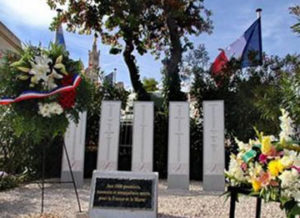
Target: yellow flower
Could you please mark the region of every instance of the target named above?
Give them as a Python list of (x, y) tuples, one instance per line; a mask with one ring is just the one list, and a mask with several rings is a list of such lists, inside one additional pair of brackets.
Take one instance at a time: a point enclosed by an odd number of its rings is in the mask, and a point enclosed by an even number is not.
[(283, 156), (280, 160), (281, 164), (285, 167), (283, 168), (288, 168), (289, 167), (293, 164), (293, 160), (291, 158), (287, 156)]
[(280, 160), (273, 160), (269, 162), (268, 167), (269, 171), (271, 175), (276, 177), (276, 175), (277, 177), (279, 173), (283, 171), (284, 167), (281, 162)]
[(256, 176), (260, 175), (260, 174), (262, 170), (262, 166), (258, 163), (256, 161), (255, 166), (253, 172), (254, 176)]
[(262, 145), (261, 149), (262, 153), (267, 155), (271, 150), (272, 146), (271, 141), (271, 137), (269, 136), (265, 136), (267, 137), (263, 137), (262, 141)]
[(254, 191), (257, 192), (261, 189), (261, 182), (255, 179), (253, 179), (252, 182), (252, 186)]

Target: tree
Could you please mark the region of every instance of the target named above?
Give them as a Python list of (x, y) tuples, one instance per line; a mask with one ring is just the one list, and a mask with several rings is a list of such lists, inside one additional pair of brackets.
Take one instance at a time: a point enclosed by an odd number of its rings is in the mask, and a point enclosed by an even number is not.
[(296, 6), (288, 8), (290, 9), (290, 14), (292, 14), (296, 16), (297, 22), (296, 24), (295, 24), (291, 27), (293, 30), (295, 32), (299, 34), (300, 34), (300, 6), (298, 5)]
[(153, 92), (158, 90), (158, 86), (157, 88), (158, 82), (153, 78), (144, 78), (143, 81), (143, 85), (146, 91), (149, 92)]
[(283, 108), (289, 111), (291, 116), (294, 121), (296, 125), (300, 126), (300, 60), (300, 55), (288, 55), (283, 58), (274, 57), (271, 59), (275, 60), (273, 64), (272, 69), (275, 78), (270, 84), (259, 89), (255, 91), (258, 97), (255, 103), (256, 107), (260, 110), (262, 114), (266, 119), (278, 121), (277, 119), (281, 113), (279, 108)]
[[(183, 51), (192, 44), (184, 34), (193, 34), (197, 35), (203, 32), (211, 33), (212, 23), (209, 19), (211, 12), (203, 7), (203, 0), (190, 1), (192, 0), (146, 0), (142, 1), (138, 0), (120, 0), (108, 1), (93, 0), (89, 1), (81, 0), (74, 0), (70, 1), (62, 0), (48, 0), (49, 6), (53, 9), (61, 5), (67, 5), (67, 9), (62, 12), (60, 16), (56, 18), (52, 25), (52, 29), (61, 21), (66, 22), (69, 31), (74, 31), (78, 28), (80, 33), (89, 33), (94, 30), (100, 33), (104, 43), (111, 45), (111, 53), (117, 54), (123, 50), (123, 55), (129, 71), (133, 87), (138, 94), (139, 100), (148, 100), (149, 96), (144, 89), (140, 80), (139, 72), (133, 52), (135, 49), (141, 56), (149, 50), (158, 57), (163, 49), (167, 52), (166, 64), (167, 76), (167, 83), (170, 90), (166, 96), (167, 100), (186, 99), (180, 90), (179, 65), (181, 61)], [(125, 44), (125, 49), (118, 40), (122, 38)], [(202, 17), (203, 12), (207, 18)]]
[[(123, 55), (129, 71), (132, 84), (135, 92), (137, 92), (139, 100), (150, 100), (150, 97), (144, 88), (140, 80), (139, 71), (133, 51), (136, 49), (139, 54), (142, 55), (147, 52), (146, 44), (150, 40), (146, 36), (145, 27), (146, 17), (145, 12), (147, 9), (143, 1), (134, 0), (126, 1), (122, 0), (106, 1), (92, 0), (94, 1), (74, 0), (66, 2), (65, 0), (48, 0), (49, 6), (54, 9), (62, 5), (67, 5), (67, 9), (62, 12), (54, 21), (51, 26), (53, 30), (61, 21), (67, 23), (67, 30), (74, 32), (79, 29), (79, 33), (84, 33), (89, 34), (93, 30), (100, 33), (103, 43), (110, 45), (111, 47), (110, 53), (114, 54), (118, 54), (123, 51)], [(123, 39), (125, 46), (120, 43), (119, 39)]]
[(165, 40), (162, 44), (169, 47), (164, 61), (165, 67), (164, 74), (165, 72), (164, 85), (165, 105), (168, 101), (175, 100), (185, 100), (186, 96), (181, 91), (179, 72), (183, 52), (187, 50), (187, 48), (192, 48), (192, 44), (187, 35), (198, 35), (204, 32), (211, 33), (212, 31), (212, 22), (210, 19), (211, 12), (204, 7), (203, 0), (197, 0), (193, 1), (187, 0), (165, 0), (163, 1), (158, 1), (159, 7), (163, 11), (161, 15), (164, 21), (164, 29), (168, 31), (162, 31), (163, 39)]

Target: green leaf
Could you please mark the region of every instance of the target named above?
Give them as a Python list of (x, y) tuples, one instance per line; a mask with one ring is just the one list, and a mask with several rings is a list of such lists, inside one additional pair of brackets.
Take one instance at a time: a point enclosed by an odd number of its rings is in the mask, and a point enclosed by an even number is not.
[(63, 59), (63, 55), (60, 55), (56, 60), (56, 64), (60, 64), (61, 63)]
[(22, 65), (23, 65), (23, 60), (22, 59), (20, 60), (15, 62), (9, 65), (12, 67), (16, 67)]
[(27, 75), (19, 75), (17, 78), (21, 80), (25, 80), (29, 79), (29, 76)]
[(23, 72), (27, 73), (31, 70), (29, 68), (23, 67), (17, 67), (17, 69)]
[(64, 65), (60, 63), (57, 64), (56, 65), (55, 63), (54, 68), (59, 69), (65, 68), (64, 67)]
[(118, 48), (114, 48), (114, 47), (110, 49), (109, 53), (115, 55), (121, 53), (122, 50)]
[(255, 126), (254, 129), (258, 138), (261, 143), (262, 141), (263, 133), (258, 131), (258, 130)]

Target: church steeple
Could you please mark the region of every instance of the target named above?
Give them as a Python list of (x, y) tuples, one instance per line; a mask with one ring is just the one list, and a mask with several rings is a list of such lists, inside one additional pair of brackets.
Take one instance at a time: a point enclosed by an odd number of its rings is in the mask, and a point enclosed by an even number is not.
[(89, 51), (89, 65), (86, 71), (86, 76), (94, 82), (97, 83), (98, 81), (99, 74), (100, 70), (99, 61), (100, 63), (100, 50), (97, 50), (97, 41), (98, 37), (96, 33), (95, 33), (93, 42), (92, 51)]

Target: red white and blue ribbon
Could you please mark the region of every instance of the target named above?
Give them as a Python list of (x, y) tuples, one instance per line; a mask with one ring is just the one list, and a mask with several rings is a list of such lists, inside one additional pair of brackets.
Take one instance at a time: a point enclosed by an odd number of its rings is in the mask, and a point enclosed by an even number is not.
[(51, 96), (59, 93), (66, 92), (70, 91), (74, 89), (79, 85), (81, 80), (80, 76), (75, 74), (73, 77), (73, 81), (71, 85), (64, 86), (56, 88), (48, 92), (29, 91), (25, 91), (17, 97), (15, 98), (7, 98), (5, 97), (0, 100), (0, 105), (5, 105), (26, 100), (39, 98), (43, 98)]

